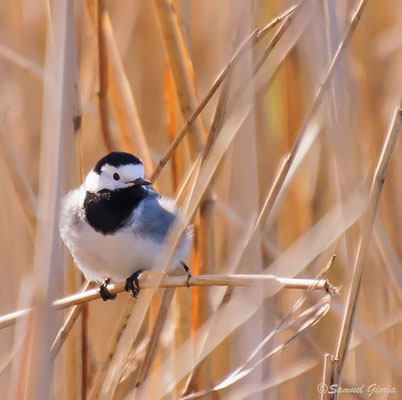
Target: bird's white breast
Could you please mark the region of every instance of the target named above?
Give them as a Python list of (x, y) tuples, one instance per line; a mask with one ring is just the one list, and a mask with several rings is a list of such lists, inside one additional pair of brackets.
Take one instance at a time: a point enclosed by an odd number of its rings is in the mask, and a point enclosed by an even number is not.
[[(139, 269), (147, 270), (156, 265), (161, 254), (163, 245), (139, 234), (134, 233), (133, 228), (131, 224), (110, 235), (105, 235), (96, 231), (86, 222), (83, 210), (83, 204), (85, 196), (85, 191), (82, 187), (69, 193), (63, 201), (62, 208), (60, 226), (61, 237), (70, 251), (76, 263), (88, 280), (101, 281), (105, 278), (111, 278), (116, 281), (123, 281)], [(190, 241), (186, 238), (182, 243), (173, 262), (179, 261), (187, 252)], [(133, 218), (135, 218), (135, 210)]]
[(101, 280), (108, 277), (118, 281), (124, 280), (137, 270), (151, 268), (157, 260), (157, 255), (161, 253), (161, 245), (130, 232), (130, 228), (122, 229), (113, 235), (104, 235), (95, 231), (84, 221), (81, 229), (71, 240), (74, 250), (73, 255), (87, 279), (97, 280)]

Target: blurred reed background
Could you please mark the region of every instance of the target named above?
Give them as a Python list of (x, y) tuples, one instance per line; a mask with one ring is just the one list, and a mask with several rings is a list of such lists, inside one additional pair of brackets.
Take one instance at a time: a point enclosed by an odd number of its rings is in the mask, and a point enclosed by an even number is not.
[[(34, 305), (38, 311), (0, 331), (0, 399), (160, 399), (177, 398), (244, 399), (318, 399), (317, 386), (323, 379), (325, 353), (335, 355), (360, 238), (363, 230), (370, 185), (392, 117), (402, 95), (402, 2), (394, 0), (364, 1), (305, 0), (299, 3), (288, 0), (191, 0), (117, 1), (98, 0), (54, 1), (4, 0), (0, 2), (0, 154), (1, 169), (0, 226), (0, 315)], [(337, 257), (327, 277), (342, 290), (323, 319), (329, 301), (325, 293), (273, 288), (197, 288), (142, 291), (137, 302), (124, 292), (113, 302), (96, 301), (86, 304), (58, 354), (48, 350), (69, 311), (50, 312), (50, 301), (80, 290), (84, 280), (60, 242), (57, 229), (59, 199), (72, 187), (78, 185), (97, 159), (113, 149), (139, 154), (159, 191), (178, 200), (195, 229), (194, 247), (188, 262), (193, 274), (265, 273), (285, 277), (317, 277), (335, 253)], [(396, 399), (402, 396), (401, 324), (402, 278), (401, 263), (402, 186), (400, 179), (402, 143), (396, 145), (368, 247), (353, 334), (341, 382), (344, 387), (366, 386), (395, 387), (396, 394), (373, 394), (372, 399)], [(158, 163), (180, 131), (185, 138), (167, 158), (167, 163), (159, 175)], [(341, 394), (340, 399), (368, 398), (366, 394)], [(223, 70), (224, 80), (214, 81)], [(304, 303), (294, 308), (303, 295)]]

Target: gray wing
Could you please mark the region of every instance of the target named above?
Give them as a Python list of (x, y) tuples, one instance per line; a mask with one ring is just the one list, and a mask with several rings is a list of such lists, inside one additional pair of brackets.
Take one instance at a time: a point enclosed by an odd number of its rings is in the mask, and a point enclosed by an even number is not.
[(174, 201), (165, 197), (156, 194), (154, 195), (149, 195), (141, 201), (140, 205), (134, 213), (133, 218), (134, 216), (133, 222), (135, 233), (151, 239), (156, 242), (161, 243), (163, 242), (173, 222), (178, 214), (178, 209)]

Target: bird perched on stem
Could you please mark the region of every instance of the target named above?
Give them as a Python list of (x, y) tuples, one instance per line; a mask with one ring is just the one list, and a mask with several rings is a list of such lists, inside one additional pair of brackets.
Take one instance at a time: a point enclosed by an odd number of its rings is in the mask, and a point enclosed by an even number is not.
[[(164, 241), (173, 222), (180, 217), (180, 211), (174, 201), (159, 194), (144, 177), (144, 168), (141, 160), (132, 154), (121, 152), (112, 152), (99, 160), (86, 177), (82, 185), (68, 193), (62, 201), (60, 221), (60, 231), (61, 237), (71, 253), (77, 265), (88, 280), (102, 282), (100, 293), (103, 300), (116, 298), (106, 289), (110, 280), (121, 281), (126, 279), (126, 290), (136, 297), (139, 291), (138, 276), (144, 270), (148, 270), (155, 266), (161, 254)], [(181, 239), (172, 259), (171, 266), (175, 268), (180, 262), (190, 276), (188, 268), (183, 261), (189, 249), (191, 240), (191, 229), (187, 228)]]

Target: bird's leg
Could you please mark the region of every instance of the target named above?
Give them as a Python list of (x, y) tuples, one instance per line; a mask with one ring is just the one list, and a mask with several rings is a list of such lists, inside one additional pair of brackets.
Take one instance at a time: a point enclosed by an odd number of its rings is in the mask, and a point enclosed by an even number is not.
[(110, 282), (111, 279), (109, 278), (105, 278), (103, 282), (100, 286), (99, 289), (100, 295), (103, 301), (109, 300), (113, 300), (116, 298), (116, 294), (111, 294), (107, 288), (107, 286)]
[(125, 290), (130, 293), (133, 297), (137, 298), (140, 291), (138, 280), (138, 279), (142, 272), (144, 272), (144, 271), (140, 269), (132, 274), (129, 278), (126, 279)]
[(187, 276), (187, 278), (186, 285), (188, 289), (190, 287), (189, 282), (189, 281), (192, 276), (191, 272), (189, 268), (185, 262), (184, 261), (180, 261), (180, 263), (186, 272)]

